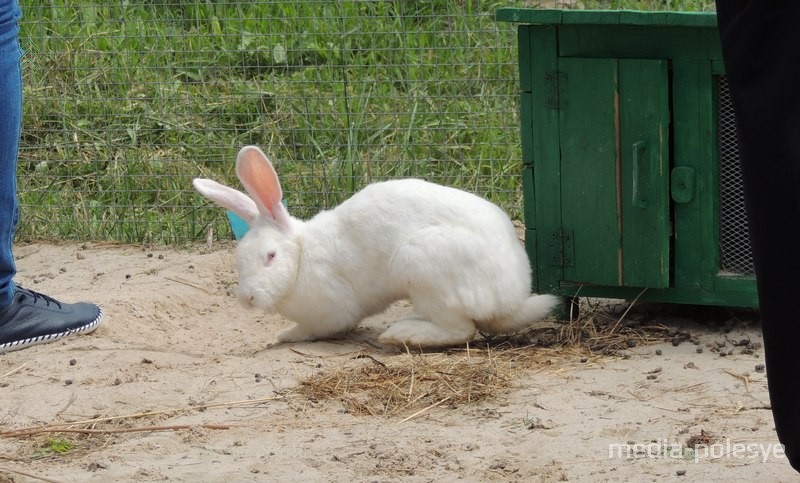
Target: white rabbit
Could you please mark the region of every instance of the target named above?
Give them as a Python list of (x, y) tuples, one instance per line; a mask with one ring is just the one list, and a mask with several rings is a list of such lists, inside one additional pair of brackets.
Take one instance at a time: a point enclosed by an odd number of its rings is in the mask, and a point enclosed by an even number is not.
[(323, 211), (306, 222), (291, 216), (281, 202), (282, 191), (274, 168), (259, 147), (246, 146), (237, 155), (236, 173), (250, 196), (208, 179), (195, 179), (192, 184), (203, 196), (239, 215), (251, 227), (237, 247), (238, 299), (244, 307), (275, 311), (297, 324), (277, 336), (280, 342), (308, 341), (332, 337), (357, 326), (363, 318), (383, 311), (392, 302), (408, 297), (414, 305), (415, 315), (395, 322), (379, 336), (379, 342), (390, 345), (416, 347), (440, 347), (465, 343), (473, 338), (477, 330), (487, 333), (510, 333), (527, 327), (546, 316), (559, 301), (554, 295), (531, 295), (531, 268), (508, 215), (491, 202), (463, 191), (415, 179), (406, 179), (372, 183), (332, 210)]

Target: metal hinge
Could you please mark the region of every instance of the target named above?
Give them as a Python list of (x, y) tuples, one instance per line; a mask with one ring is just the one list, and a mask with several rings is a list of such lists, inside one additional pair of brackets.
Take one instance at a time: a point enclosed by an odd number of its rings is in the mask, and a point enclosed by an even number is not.
[(545, 74), (546, 95), (545, 102), (547, 108), (557, 110), (566, 108), (568, 106), (568, 102), (566, 94), (566, 89), (568, 78), (567, 73), (557, 72), (550, 72)]
[(551, 234), (549, 244), (550, 262), (550, 266), (570, 267), (574, 266), (574, 234), (572, 230), (557, 230)]

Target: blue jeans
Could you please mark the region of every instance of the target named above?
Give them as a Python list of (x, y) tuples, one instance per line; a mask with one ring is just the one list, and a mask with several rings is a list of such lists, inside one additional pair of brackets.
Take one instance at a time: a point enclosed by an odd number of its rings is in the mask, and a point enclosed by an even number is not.
[(22, 15), (17, 0), (0, 0), (0, 307), (10, 304), (16, 291), (13, 280), (16, 270), (12, 251), (12, 247), (19, 209), (17, 195), (16, 173), (22, 114), (22, 79), (18, 21)]

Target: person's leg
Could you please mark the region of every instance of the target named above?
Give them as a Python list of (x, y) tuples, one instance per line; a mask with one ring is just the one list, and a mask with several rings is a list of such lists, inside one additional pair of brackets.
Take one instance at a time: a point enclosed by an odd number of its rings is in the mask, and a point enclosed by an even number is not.
[(16, 0), (0, 0), (0, 221), (0, 307), (11, 303), (14, 293), (13, 278), (15, 274), (15, 266), (12, 250), (15, 229), (17, 224), (18, 208), (16, 180), (16, 171), (21, 122), (22, 92), (20, 57), (21, 53), (18, 40), (18, 22), (20, 11)]
[(800, 321), (797, 316), (798, 278), (800, 274), (800, 1), (720, 0), (717, 4), (718, 18), (727, 78), (736, 115), (746, 202), (759, 296), (769, 392), (777, 433), (792, 466), (800, 472), (800, 357), (796, 345), (800, 339)]
[(0, 353), (40, 343), (53, 341), (74, 334), (92, 332), (102, 321), (102, 311), (95, 305), (86, 303), (64, 304), (50, 297), (16, 286), (13, 281), (15, 269), (12, 247), (18, 215), (18, 204), (16, 186), (16, 172), (21, 124), (22, 90), (18, 21), (21, 15), (17, 0), (0, 0)]

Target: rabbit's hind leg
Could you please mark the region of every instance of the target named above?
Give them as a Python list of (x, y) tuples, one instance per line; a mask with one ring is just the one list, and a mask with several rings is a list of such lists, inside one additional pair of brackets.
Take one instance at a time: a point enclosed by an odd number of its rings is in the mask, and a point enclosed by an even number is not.
[(419, 348), (434, 348), (461, 345), (471, 340), (475, 334), (475, 327), (472, 320), (460, 317), (455, 314), (449, 314), (444, 321), (440, 318), (434, 321), (418, 316), (408, 318), (396, 321), (380, 335), (378, 341), (383, 344), (400, 347)]

